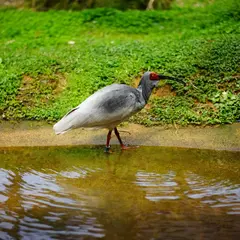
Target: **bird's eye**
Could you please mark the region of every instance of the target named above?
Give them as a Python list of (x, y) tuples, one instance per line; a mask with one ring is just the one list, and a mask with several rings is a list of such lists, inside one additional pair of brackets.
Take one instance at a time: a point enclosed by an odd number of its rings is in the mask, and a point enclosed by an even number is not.
[(150, 80), (159, 80), (159, 75), (153, 72), (151, 73), (150, 74)]

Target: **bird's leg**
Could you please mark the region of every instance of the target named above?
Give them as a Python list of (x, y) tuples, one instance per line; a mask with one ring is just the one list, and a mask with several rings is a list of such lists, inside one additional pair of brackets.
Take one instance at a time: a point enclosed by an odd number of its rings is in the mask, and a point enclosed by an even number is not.
[(108, 153), (110, 152), (110, 142), (112, 130), (109, 130), (108, 134), (107, 135), (107, 142), (106, 143), (105, 152)]
[(133, 147), (134, 146), (131, 147), (124, 145), (122, 141), (119, 133), (116, 127), (114, 129), (115, 135), (116, 135), (121, 146), (121, 148), (122, 150), (133, 149), (137, 148), (139, 146)]
[(122, 141), (119, 133), (116, 127), (115, 126), (114, 130), (116, 137), (117, 137), (122, 149), (123, 150), (128, 148), (128, 147), (124, 145)]
[(124, 145), (122, 141), (119, 133), (116, 127), (114, 129), (115, 134), (117, 137), (120, 144), (123, 149)]

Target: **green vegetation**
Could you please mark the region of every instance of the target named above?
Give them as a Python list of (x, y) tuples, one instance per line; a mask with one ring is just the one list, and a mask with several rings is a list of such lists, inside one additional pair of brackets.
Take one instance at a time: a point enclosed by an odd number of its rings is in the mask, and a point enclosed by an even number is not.
[[(38, 10), (47, 10), (51, 9), (60, 10), (82, 10), (88, 8), (97, 8), (101, 7), (114, 8), (122, 10), (133, 9), (143, 9), (141, 10), (150, 9), (169, 9), (175, 0), (43, 0), (45, 1), (39, 0), (19, 0), (17, 1), (12, 1), (9, 3), (9, 1), (4, 1), (6, 2), (13, 5), (13, 6), (24, 7), (32, 8)], [(195, 0), (184, 0), (184, 4), (192, 4)], [(207, 2), (206, 0), (200, 0), (201, 4)]]
[(26, 119), (55, 121), (64, 115), (68, 110), (77, 105), (95, 91), (100, 88), (115, 82), (134, 85), (145, 70), (155, 71), (184, 79), (185, 84), (170, 81), (159, 84), (158, 88), (151, 98), (148, 108), (144, 110), (130, 120), (147, 125), (158, 124), (208, 124), (231, 123), (240, 118), (240, 40), (239, 36), (240, 22), (240, 3), (236, 0), (227, 1), (223, 0), (216, 0), (215, 3), (204, 8), (174, 8), (168, 11), (143, 11), (133, 10), (124, 12), (114, 9), (90, 9), (79, 12), (58, 11), (38, 12), (33, 12), (29, 10), (0, 9), (0, 115), (2, 119), (15, 120)]

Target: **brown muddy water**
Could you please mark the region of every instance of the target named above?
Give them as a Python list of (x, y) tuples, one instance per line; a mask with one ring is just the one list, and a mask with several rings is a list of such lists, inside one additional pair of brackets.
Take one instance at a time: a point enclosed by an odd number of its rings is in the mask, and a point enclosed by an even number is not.
[(0, 148), (0, 239), (32, 239), (36, 240), (61, 239), (103, 239), (114, 240), (123, 239), (127, 240), (142, 239), (147, 240), (166, 239), (240, 239), (240, 152), (231, 152), (155, 147), (143, 147), (133, 150), (121, 152), (115, 146), (115, 153), (108, 155), (104, 154), (102, 147), (86, 147)]

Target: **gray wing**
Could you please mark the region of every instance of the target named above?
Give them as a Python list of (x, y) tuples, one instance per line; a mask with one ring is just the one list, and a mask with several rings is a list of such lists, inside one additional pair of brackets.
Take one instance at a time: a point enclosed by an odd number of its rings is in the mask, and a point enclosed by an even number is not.
[(141, 97), (141, 93), (137, 89), (121, 84), (114, 84), (104, 88), (89, 98), (89, 103), (86, 99), (86, 104), (91, 105), (92, 107), (87, 118), (88, 118), (86, 122), (86, 127), (105, 127), (107, 128), (111, 126), (115, 126), (124, 120), (128, 118), (141, 109), (143, 106), (140, 101)]
[(126, 85), (122, 84), (113, 84), (98, 91), (92, 95), (77, 107), (73, 109), (62, 118), (54, 127), (55, 133), (62, 133), (72, 128), (83, 127), (97, 127), (110, 128), (114, 127), (118, 124), (143, 108), (145, 104), (143, 103), (141, 93), (136, 89)]
[(110, 124), (116, 122), (120, 122), (131, 116), (135, 113), (142, 109), (143, 105), (140, 100), (141, 96), (139, 91), (134, 88), (130, 87), (126, 85), (119, 85), (119, 88), (115, 89), (104, 96), (103, 101), (100, 102), (97, 110), (94, 115), (100, 122)]

